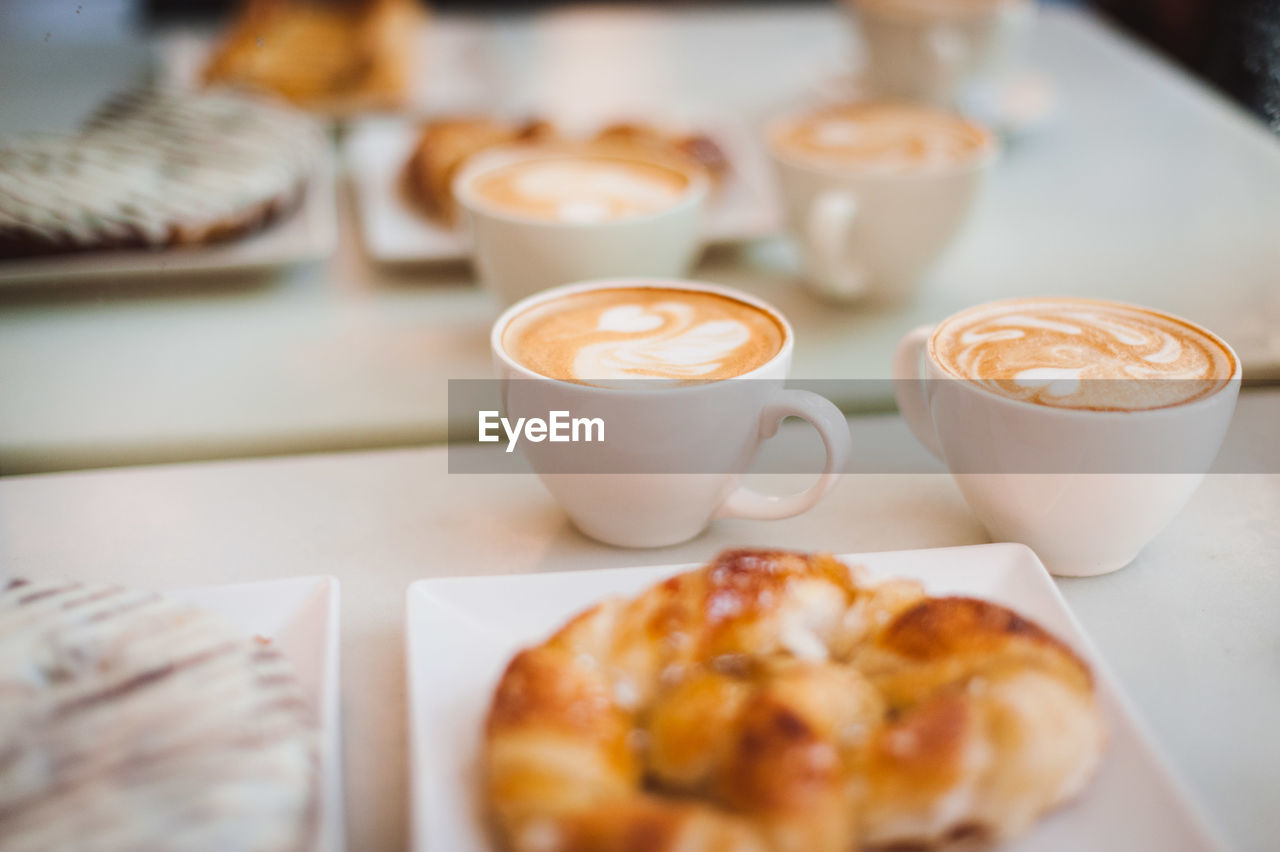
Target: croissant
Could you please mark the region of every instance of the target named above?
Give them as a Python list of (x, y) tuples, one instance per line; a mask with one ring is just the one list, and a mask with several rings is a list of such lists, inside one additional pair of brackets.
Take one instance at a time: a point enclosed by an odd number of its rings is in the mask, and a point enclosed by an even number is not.
[(632, 600), (608, 600), (580, 614), (545, 642), (522, 651), (510, 662), (495, 692), (486, 724), (484, 761), (488, 801), (507, 847), (522, 852), (705, 850), (712, 852), (847, 852), (865, 845), (933, 846), (962, 837), (996, 841), (1015, 836), (1084, 787), (1098, 763), (1105, 737), (1090, 670), (1069, 648), (1037, 625), (996, 604), (964, 597), (928, 597), (914, 581), (867, 582), (864, 571), (825, 555), (741, 550), (724, 552), (708, 565), (657, 584)]

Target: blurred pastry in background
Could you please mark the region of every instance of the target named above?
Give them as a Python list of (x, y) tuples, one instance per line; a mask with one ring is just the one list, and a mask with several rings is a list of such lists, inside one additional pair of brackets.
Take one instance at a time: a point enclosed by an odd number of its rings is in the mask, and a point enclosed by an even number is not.
[(266, 640), (242, 632), (202, 610), (155, 593), (104, 584), (16, 579), (0, 587), (0, 845), (9, 852), (61, 849), (124, 850), (254, 850), (274, 852), (315, 848), (319, 825), (319, 738), (313, 711), (287, 658)]
[(414, 40), (424, 12), (414, 0), (246, 0), (241, 12), (203, 70), (204, 82), (272, 92), (301, 107), (337, 116), (362, 111), (403, 108), (410, 93), (414, 69)]
[(309, 180), (323, 158), (324, 137), (307, 115), (245, 95), (226, 91), (196, 93), (177, 89), (147, 88), (118, 95), (91, 117), (76, 135), (28, 134), (0, 138), (0, 259), (81, 251), (130, 248), (162, 248), (213, 243), (248, 235), (291, 213), (301, 203)]
[(405, 186), (410, 197), (422, 210), (437, 220), (452, 224), (457, 220), (457, 208), (450, 188), (453, 177), (470, 157), (484, 150), (503, 145), (521, 143), (551, 143), (559, 140), (559, 132), (548, 122), (536, 119), (519, 122), (510, 122), (482, 116), (457, 116), (432, 120), (425, 124), (404, 169)]
[(607, 125), (587, 138), (568, 136), (551, 122), (539, 119), (518, 122), (480, 116), (452, 116), (430, 120), (422, 126), (418, 140), (404, 168), (404, 180), (408, 195), (423, 212), (440, 222), (456, 224), (457, 208), (451, 189), (452, 179), (471, 157), (483, 151), (502, 146), (524, 144), (554, 147), (560, 149), (662, 162), (673, 160), (680, 166), (699, 168), (707, 172), (714, 187), (722, 182), (731, 167), (719, 144), (707, 134), (665, 128), (644, 122), (619, 122)]
[(719, 144), (708, 135), (698, 132), (684, 133), (641, 122), (618, 122), (604, 127), (592, 141), (601, 147), (605, 144), (630, 147), (638, 156), (647, 153), (662, 157), (673, 156), (691, 161), (707, 171), (714, 184), (720, 184), (729, 170), (729, 163)]

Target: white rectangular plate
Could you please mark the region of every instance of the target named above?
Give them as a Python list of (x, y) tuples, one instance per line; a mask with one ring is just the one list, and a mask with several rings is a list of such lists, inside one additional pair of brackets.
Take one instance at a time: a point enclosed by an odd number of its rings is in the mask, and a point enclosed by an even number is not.
[[(363, 239), (371, 257), (386, 263), (431, 262), (465, 259), (469, 251), (464, 231), (444, 226), (418, 211), (406, 194), (402, 182), (402, 170), (418, 137), (418, 124), (397, 118), (368, 119), (353, 126), (343, 145), (346, 167), (353, 183)], [(699, 127), (722, 147), (730, 167), (724, 183), (708, 201), (704, 228), (708, 243), (724, 243), (761, 237), (776, 231), (778, 221), (768, 164), (745, 128), (731, 121), (717, 121)]]
[[(412, 793), (414, 848), (423, 852), (475, 852), (490, 848), (479, 799), (478, 762), (481, 727), (494, 686), (508, 660), (523, 646), (542, 640), (578, 611), (605, 597), (634, 594), (652, 583), (695, 566), (677, 565), (651, 568), (417, 581), (409, 587), (407, 604), (407, 654), (413, 782)], [(865, 565), (874, 577), (907, 576), (922, 581), (930, 594), (961, 594), (984, 598), (1018, 610), (1069, 643), (1092, 665), (1111, 737), (1098, 775), (1079, 799), (1042, 820), (1031, 833), (1004, 848), (1021, 852), (1078, 852), (1082, 850), (1155, 850), (1183, 852), (1221, 848), (1154, 748), (1151, 740), (1034, 553), (1021, 545), (995, 544), (969, 547), (847, 555), (843, 561)]]
[(321, 727), (322, 808), (318, 852), (344, 852), (345, 836), (339, 693), (339, 584), (335, 578), (317, 576), (204, 587), (166, 592), (167, 596), (198, 606), (250, 634), (267, 638), (290, 660)]
[(286, 217), (242, 238), (209, 245), (150, 250), (125, 249), (96, 252), (80, 252), (0, 261), (0, 285), (54, 285), (70, 281), (117, 276), (178, 276), (186, 273), (239, 271), (321, 259), (332, 253), (336, 244), (337, 229), (334, 167), (332, 155), (326, 154), (310, 180), (301, 206)]

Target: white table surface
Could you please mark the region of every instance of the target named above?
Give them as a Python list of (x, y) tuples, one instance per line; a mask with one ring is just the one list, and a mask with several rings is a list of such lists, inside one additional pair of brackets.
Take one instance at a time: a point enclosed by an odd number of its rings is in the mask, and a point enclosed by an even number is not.
[[(312, 574), (332, 574), (342, 581), (342, 664), (348, 830), (351, 850), (396, 850), (406, 844), (407, 758), (403, 648), (403, 596), (408, 583), (423, 577), (537, 572), (704, 561), (723, 547), (741, 545), (852, 552), (970, 544), (987, 540), (948, 476), (918, 447), (896, 415), (851, 419), (855, 447), (872, 448), (881, 469), (903, 472), (845, 476), (826, 500), (805, 516), (781, 522), (724, 521), (693, 542), (661, 550), (629, 551), (601, 546), (575, 533), (532, 475), (448, 475), (446, 449), (393, 450), (0, 478), (0, 574), (64, 575), (167, 588)], [(1210, 474), (1183, 513), (1128, 568), (1105, 577), (1058, 581), (1067, 600), (1212, 821), (1241, 850), (1271, 850), (1280, 831), (1275, 795), (1280, 742), (1274, 722), (1280, 717), (1280, 565), (1280, 473)], [(1236, 412), (1233, 470), (1280, 471), (1280, 391), (1245, 393)], [(775, 459), (797, 458), (819, 444), (807, 427), (787, 425), (769, 449)], [(779, 492), (800, 486), (806, 477), (769, 474), (755, 484)]]
[[(414, 444), (441, 439), (446, 418), (446, 379), (489, 375), (486, 335), (496, 307), (472, 282), (466, 266), (379, 268), (363, 252), (348, 192), (342, 192), (339, 245), (331, 260), (258, 275), (139, 282), (106, 280), (77, 287), (0, 292), (0, 471), (14, 472), (126, 463)], [(793, 250), (779, 238), (707, 255), (695, 276), (746, 288), (781, 306), (799, 332), (794, 374), (799, 378), (885, 377), (892, 344), (906, 329), (991, 297), (1053, 293), (1119, 297), (1189, 315), (1220, 332), (1238, 348), (1253, 379), (1280, 368), (1280, 238), (1280, 144), (1258, 123), (1176, 69), (1080, 12), (1046, 7), (1035, 32), (1030, 64), (1053, 81), (1060, 106), (1057, 120), (1008, 150), (966, 234), (910, 305), (833, 309), (800, 290)], [(853, 66), (855, 40), (835, 3), (810, 7), (656, 11), (589, 8), (488, 20), (441, 17), (434, 21), (427, 85), (428, 107), (626, 113), (729, 114), (753, 124)], [(96, 99), (140, 70), (141, 45), (69, 47), (54, 45), (2, 45), (0, 128), (69, 127)], [(879, 386), (850, 384), (847, 408), (891, 407)]]

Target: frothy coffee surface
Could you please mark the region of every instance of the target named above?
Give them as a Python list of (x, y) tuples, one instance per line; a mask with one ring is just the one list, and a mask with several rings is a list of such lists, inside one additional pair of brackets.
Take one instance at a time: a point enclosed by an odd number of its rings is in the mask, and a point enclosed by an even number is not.
[(524, 367), (550, 378), (588, 384), (604, 384), (621, 380), (654, 378), (690, 382), (721, 380), (745, 374), (768, 362), (783, 348), (784, 331), (770, 314), (744, 302), (711, 293), (662, 288), (630, 287), (581, 292), (540, 304), (515, 317), (502, 334), (503, 349)]
[(772, 140), (774, 149), (786, 158), (818, 165), (853, 168), (886, 173), (906, 173), (942, 169), (974, 161), (989, 151), (994, 143), (991, 134), (978, 125), (952, 113), (928, 107), (901, 103), (869, 102), (826, 107), (787, 123), (776, 131)]
[(653, 163), (615, 158), (581, 156), (527, 161), (501, 166), (477, 176), (472, 186), (476, 194), (493, 204), (519, 215), (553, 221), (588, 223), (614, 220), (656, 212), (676, 203), (687, 190), (690, 180), (678, 171)]
[(1080, 299), (1013, 300), (975, 308), (950, 318), (933, 333), (929, 351), (946, 371), (1006, 397), (1053, 407), (1099, 410), (1142, 410), (1183, 404), (1208, 396), (1226, 385), (1237, 370), (1232, 353), (1213, 336), (1185, 322), (1159, 312), (1110, 302)]

